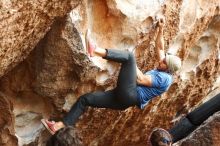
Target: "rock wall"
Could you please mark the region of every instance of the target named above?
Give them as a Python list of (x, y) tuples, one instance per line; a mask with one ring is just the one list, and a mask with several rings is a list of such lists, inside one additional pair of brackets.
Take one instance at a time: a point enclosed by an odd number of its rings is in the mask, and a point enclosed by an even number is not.
[(72, 9), (77, 6), (81, 2), (78, 0), (73, 1), (69, 0), (62, 2), (58, 0), (52, 1), (38, 0), (40, 1), (16, 0), (12, 1), (4, 0), (0, 2), (0, 21), (1, 19), (0, 26), (0, 34), (1, 42), (0, 47), (1, 49), (0, 54), (1, 60), (0, 69), (0, 76), (4, 75), (8, 71), (14, 67), (20, 62), (24, 60), (33, 49), (39, 41), (39, 40), (43, 38), (46, 33), (49, 29), (56, 17), (61, 17), (68, 13)]
[[(155, 30), (156, 17), (163, 14), (166, 19), (164, 34), (166, 50), (180, 56), (183, 61), (183, 67), (179, 73), (169, 91), (161, 96), (156, 98), (143, 110), (134, 107), (121, 111), (117, 111), (106, 109), (95, 109), (89, 108), (75, 125), (85, 145), (112, 145), (116, 146), (129, 145), (141, 146), (146, 145), (149, 132), (155, 127), (169, 128), (178, 117), (188, 112), (212, 96), (206, 97), (212, 91), (218, 92), (220, 88), (219, 81), (220, 65), (219, 67), (220, 14), (219, 10), (220, 4), (218, 0), (208, 1), (164, 1), (108, 0), (79, 1), (51, 2), (43, 1), (39, 4), (22, 0), (16, 3), (7, 1), (0, 2), (2, 11), (0, 24), (1, 32), (1, 56), (0, 86), (2, 109), (8, 115), (7, 120), (0, 116), (0, 127), (7, 125), (0, 133), (1, 137), (6, 136), (0, 142), (7, 145), (6, 137), (14, 145), (43, 145), (49, 136), (40, 123), (42, 117), (47, 118), (60, 119), (81, 94), (96, 90), (108, 90), (115, 86), (119, 65), (99, 58), (89, 58), (85, 52), (83, 38), (86, 28), (90, 28), (95, 41), (100, 47), (111, 48), (133, 51), (136, 55), (138, 66), (144, 71), (155, 67), (155, 39), (157, 34)], [(73, 9), (68, 15), (69, 9)], [(55, 16), (64, 16), (58, 18)]]
[(15, 136), (15, 134), (14, 127), (13, 127), (15, 122), (15, 118), (13, 114), (13, 107), (12, 103), (8, 100), (6, 96), (1, 94), (0, 97), (1, 97), (0, 104), (1, 113), (0, 118), (0, 132), (1, 134), (0, 139), (0, 143), (2, 146), (6, 146), (10, 145), (13, 146), (17, 145), (18, 140), (17, 139)]

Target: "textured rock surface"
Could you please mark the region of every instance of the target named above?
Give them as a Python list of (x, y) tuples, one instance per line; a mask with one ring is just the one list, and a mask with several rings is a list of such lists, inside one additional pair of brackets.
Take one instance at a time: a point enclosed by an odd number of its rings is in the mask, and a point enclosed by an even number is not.
[[(117, 116), (115, 119), (109, 119), (109, 115), (104, 116), (105, 118), (115, 123), (108, 127), (106, 123), (100, 122), (95, 124), (95, 125), (87, 120), (78, 122), (87, 128), (83, 134), (85, 137), (89, 137), (92, 139), (86, 139), (86, 143), (92, 145), (131, 145), (146, 145), (147, 137), (152, 128), (157, 126), (167, 128), (172, 125), (172, 121), (180, 115), (188, 112), (196, 105), (210, 92), (219, 74), (219, 27), (219, 10), (217, 7), (217, 1), (208, 4), (204, 1), (196, 2), (192, 5), (186, 1), (181, 2), (177, 1), (166, 1), (165, 6), (163, 6), (159, 13), (164, 13), (167, 21), (165, 27), (165, 39), (166, 48), (169, 52), (178, 53), (184, 60), (183, 70), (181, 71), (180, 76), (177, 76), (175, 82), (169, 91), (160, 98), (156, 98), (151, 104), (142, 111), (134, 107), (120, 113), (120, 117)], [(128, 47), (132, 46), (132, 44), (139, 43), (135, 47), (138, 64), (143, 70), (152, 68), (154, 65), (154, 41), (156, 35), (152, 27), (154, 21), (154, 17), (146, 17), (144, 23), (132, 25), (128, 29), (135, 27), (135, 33), (128, 32), (131, 36), (132, 40)], [(126, 21), (132, 22), (136, 22), (135, 20), (124, 15), (121, 16), (121, 10), (116, 8), (108, 10), (108, 2), (102, 7), (103, 11), (94, 14), (95, 15), (92, 22), (99, 23), (96, 19), (101, 14), (102, 16), (104, 12), (108, 12), (105, 16), (103, 16), (101, 21), (114, 23), (119, 23), (117, 20), (120, 18), (120, 22), (119, 26), (123, 26)], [(126, 33), (128, 30), (115, 27), (106, 27), (109, 23), (96, 27), (96, 25), (92, 27), (96, 34), (102, 37), (99, 42), (99, 37), (96, 37), (97, 41), (105, 46), (104, 42), (102, 38), (108, 35), (109, 31), (114, 38), (114, 31), (119, 32), (120, 35)], [(104, 127), (97, 135), (93, 133), (95, 127)], [(103, 115), (97, 116), (95, 113), (92, 117), (92, 121), (98, 121)], [(139, 42), (134, 42), (135, 38), (138, 38)], [(91, 114), (85, 118), (90, 120)], [(101, 11), (96, 7), (94, 11)], [(120, 47), (124, 45), (118, 44), (114, 44)], [(195, 47), (201, 48), (198, 52)], [(112, 47), (110, 42), (107, 47)], [(126, 38), (128, 37), (123, 36), (119, 39)], [(105, 30), (104, 28), (108, 28), (112, 30)], [(189, 63), (192, 59), (195, 62)], [(186, 66), (190, 64), (190, 69)], [(143, 30), (139, 29), (142, 25)], [(195, 56), (194, 52), (194, 51), (198, 53)], [(101, 34), (105, 34), (105, 36), (99, 35)], [(93, 1), (95, 2), (100, 3), (99, 1)], [(191, 9), (186, 9), (191, 6)], [(199, 59), (194, 59), (196, 56)], [(127, 49), (125, 45), (124, 49)]]
[[(21, 144), (29, 143), (38, 137), (40, 132), (42, 132), (42, 126), (39, 121), (43, 117), (48, 118), (49, 116), (54, 117), (58, 117), (57, 114), (62, 112), (65, 101), (64, 96), (71, 97), (72, 102), (69, 101), (64, 107), (69, 108), (68, 104), (72, 104), (77, 96), (83, 92), (93, 90), (94, 86), (90, 81), (98, 70), (94, 66), (89, 60), (87, 56), (84, 53), (82, 42), (78, 32), (70, 21), (65, 18), (57, 20), (52, 26), (52, 29), (48, 32), (44, 39), (39, 42), (35, 49), (25, 61), (20, 64), (6, 75), (2, 77), (0, 85), (1, 87), (1, 91), (8, 95), (15, 105), (14, 113), (16, 118), (15, 123), (15, 130)], [(95, 74), (90, 74), (89, 71), (93, 72)], [(88, 78), (84, 78), (85, 75)], [(93, 86), (89, 86), (91, 83)]]
[[(12, 119), (13, 116), (15, 119), (11, 128), (16, 132), (16, 136), (17, 136), (19, 140), (19, 144), (32, 142), (38, 135), (41, 132), (42, 126), (40, 123), (40, 119), (44, 116), (42, 115), (47, 115), (51, 112), (50, 107), (51, 107), (50, 102), (46, 100), (41, 96), (35, 93), (32, 88), (35, 76), (34, 75), (33, 64), (30, 59), (26, 59), (28, 60), (20, 64), (6, 75), (1, 78), (1, 84), (0, 82), (1, 91), (8, 97), (7, 100), (11, 101), (13, 104), (14, 108), (13, 112), (9, 115)], [(11, 121), (7, 120), (9, 121), (4, 121), (10, 123)]]
[(33, 49), (39, 41), (39, 40), (43, 38), (46, 33), (49, 29), (56, 17), (63, 16), (69, 12), (73, 8), (77, 6), (80, 2), (79, 0), (75, 0), (71, 1), (72, 0), (62, 1), (56, 0), (52, 1), (42, 0), (37, 1), (21, 0), (4, 0), (0, 2), (0, 35), (1, 42), (0, 45), (1, 50), (0, 53), (0, 76), (4, 75), (4, 73), (11, 69), (20, 62), (24, 60)]
[(0, 118), (0, 145), (3, 146), (16, 146), (18, 141), (17, 142), (17, 138), (15, 136), (14, 125), (15, 119), (13, 113), (13, 107), (12, 103), (8, 100), (6, 96), (1, 93), (0, 94), (0, 107), (1, 111)]
[[(1, 34), (0, 71), (0, 91), (2, 95), (1, 101), (5, 103), (1, 107), (9, 116), (5, 119), (1, 116), (0, 120), (4, 121), (8, 124), (0, 134), (1, 137), (6, 136), (0, 142), (8, 138), (12, 145), (20, 144), (41, 145), (46, 141), (49, 135), (43, 129), (39, 121), (42, 117), (59, 119), (70, 107), (81, 94), (96, 90), (107, 90), (113, 87), (117, 78), (118, 64), (95, 58), (89, 59), (86, 54), (81, 40), (87, 27), (91, 28), (93, 38), (100, 47), (127, 49), (134, 52), (137, 58), (138, 66), (144, 71), (156, 66), (155, 61), (154, 41), (157, 34), (154, 28), (156, 16), (162, 14), (166, 17), (166, 21), (164, 34), (165, 38), (165, 48), (170, 52), (179, 54), (183, 60), (183, 67), (179, 75), (175, 77), (175, 82), (167, 93), (160, 97), (155, 98), (143, 111), (135, 107), (120, 111), (116, 111), (105, 109), (93, 109), (89, 108), (76, 125), (81, 134), (84, 145), (112, 145), (116, 146), (129, 145), (141, 146), (146, 145), (149, 132), (155, 127), (169, 128), (174, 120), (181, 115), (190, 111), (199, 104), (211, 97), (210, 91), (218, 92), (220, 88), (219, 79), (220, 66), (219, 61), (220, 20), (219, 1), (163, 1), (158, 2), (154, 0), (149, 1), (103, 0), (84, 1), (67, 16), (61, 17), (53, 21), (55, 16), (62, 16), (79, 3), (78, 1), (52, 2), (42, 1), (40, 6), (23, 0), (16, 3), (8, 1), (0, 2), (3, 15), (0, 22)], [(3, 121), (0, 125), (5, 126)], [(4, 6), (8, 6), (7, 11)]]
[(207, 120), (199, 127), (192, 133), (189, 136), (182, 140), (177, 143), (174, 144), (174, 146), (218, 146), (220, 143), (219, 128), (220, 130), (220, 112), (218, 112), (212, 116)]

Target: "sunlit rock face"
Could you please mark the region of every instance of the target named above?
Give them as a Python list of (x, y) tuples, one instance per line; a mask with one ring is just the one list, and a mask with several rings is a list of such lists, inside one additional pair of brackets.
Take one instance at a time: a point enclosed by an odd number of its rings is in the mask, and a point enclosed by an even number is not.
[[(84, 91), (95, 90), (94, 86), (89, 86), (90, 83), (98, 69), (91, 63), (86, 55), (78, 32), (70, 21), (70, 19), (63, 18), (63, 19), (58, 20), (52, 25), (52, 29), (48, 32), (44, 39), (39, 42), (39, 43), (26, 60), (20, 64), (6, 75), (2, 77), (0, 85), (2, 93), (9, 95), (9, 99), (13, 102), (14, 107), (15, 125), (15, 131), (19, 141), (19, 145), (28, 144), (38, 139), (43, 141), (46, 135), (42, 135), (42, 125), (39, 119), (53, 117), (57, 118), (61, 114), (62, 110), (69, 109), (75, 98)], [(65, 101), (65, 95), (68, 102), (64, 105)], [(85, 75), (88, 78), (84, 78)], [(90, 72), (95, 74), (88, 73)]]
[[(9, 140), (12, 145), (44, 145), (49, 136), (41, 124), (39, 119), (44, 118), (60, 119), (80, 95), (97, 90), (111, 90), (115, 85), (119, 68), (119, 64), (95, 57), (90, 59), (86, 54), (84, 46), (84, 36), (87, 28), (91, 29), (93, 40), (101, 47), (133, 51), (137, 59), (137, 63), (141, 70), (145, 71), (156, 67), (155, 46), (155, 41), (157, 34), (155, 30), (155, 24), (158, 16), (164, 15), (166, 19), (164, 32), (165, 48), (168, 52), (179, 55), (183, 61), (183, 66), (180, 72), (175, 76), (173, 84), (168, 92), (156, 98), (143, 110), (134, 107), (121, 111), (117, 111), (106, 109), (95, 109), (89, 108), (75, 125), (85, 145), (112, 145), (117, 146), (128, 145), (142, 146), (147, 144), (147, 138), (153, 127), (161, 127), (167, 129), (171, 127), (176, 118), (188, 112), (220, 91), (219, 75), (220, 69), (219, 65), (220, 15), (218, 1), (165, 1), (119, 0), (67, 1), (63, 2), (57, 1), (49, 2), (43, 1), (38, 4), (21, 0), (17, 3), (6, 1), (0, 2), (4, 6), (8, 6), (7, 10), (2, 7), (3, 19), (0, 23), (2, 41), (1, 45), (0, 72), (0, 90), (1, 94), (0, 103), (4, 113), (9, 116), (0, 116), (0, 126), (5, 128), (0, 132), (1, 140), (6, 146)], [(55, 16), (61, 16), (55, 20)]]
[[(162, 127), (167, 129), (173, 125), (173, 121), (181, 115), (189, 112), (198, 104), (205, 101), (203, 101), (210, 91), (219, 89), (219, 84), (216, 83), (219, 75), (219, 26), (219, 10), (217, 1), (213, 1), (209, 4), (205, 1), (194, 2), (182, 1), (167, 1), (159, 3), (151, 1), (145, 4), (156, 4), (149, 11), (140, 24), (141, 13), (136, 14), (136, 18), (134, 13), (131, 17), (127, 16), (132, 9), (132, 6), (136, 5), (136, 9), (142, 8), (146, 5), (138, 1), (130, 1), (130, 8), (124, 0), (125, 5), (120, 5), (120, 1), (109, 1), (105, 2), (95, 1), (90, 5), (97, 3), (98, 7), (92, 7), (93, 16), (89, 20), (90, 27), (93, 31), (94, 37), (97, 43), (104, 47), (127, 49), (132, 51), (134, 47), (139, 67), (143, 70), (147, 70), (156, 66), (155, 61), (155, 43), (156, 33), (154, 27), (155, 17), (162, 14), (166, 17), (166, 21), (164, 34), (165, 38), (165, 47), (168, 52), (178, 54), (183, 60), (183, 67), (178, 76), (175, 77), (174, 83), (168, 92), (162, 96), (155, 99), (142, 111), (137, 108), (131, 108), (120, 113), (116, 112), (121, 117), (111, 118), (114, 116), (108, 114), (104, 118), (114, 124), (109, 125), (104, 122), (106, 121), (91, 123), (88, 119), (95, 121), (99, 121), (104, 115), (85, 115), (85, 120), (80, 120), (79, 125), (87, 127), (83, 135), (90, 137), (90, 139), (85, 139), (85, 144), (98, 145), (142, 145), (146, 145), (149, 132), (155, 127)], [(120, 43), (112, 43), (116, 38), (124, 41), (117, 41)], [(99, 133), (94, 134), (94, 129), (101, 129)], [(102, 21), (106, 23), (102, 25), (98, 24)], [(129, 8), (121, 8), (126, 5)], [(125, 24), (130, 24), (128, 28)], [(106, 40), (110, 41), (106, 45)], [(161, 8), (158, 11), (157, 6)], [(108, 36), (110, 32), (110, 38)]]
[(0, 27), (0, 36), (1, 40), (0, 47), (1, 48), (0, 55), (0, 76), (4, 75), (4, 74), (26, 58), (30, 52), (36, 45), (44, 36), (49, 29), (56, 17), (63, 16), (69, 12), (72, 9), (77, 6), (81, 2), (78, 0), (72, 0), (62, 1), (56, 0), (52, 1), (38, 0), (40, 1), (18, 0), (2, 0), (0, 3), (0, 20), (1, 18)]

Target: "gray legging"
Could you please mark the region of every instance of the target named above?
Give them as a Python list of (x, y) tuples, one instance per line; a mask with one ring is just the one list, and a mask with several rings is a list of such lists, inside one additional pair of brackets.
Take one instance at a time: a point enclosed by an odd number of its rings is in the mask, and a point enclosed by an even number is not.
[(208, 101), (204, 103), (191, 112), (187, 114), (187, 116), (180, 120), (176, 125), (172, 127), (169, 131), (173, 138), (173, 142), (176, 142), (180, 140), (188, 135), (200, 125), (207, 119), (216, 112), (219, 111), (220, 111), (220, 93), (219, 93)]
[(139, 102), (137, 98), (136, 83), (136, 63), (134, 55), (132, 53), (125, 51), (114, 50), (112, 49), (109, 50), (105, 49), (107, 50), (107, 54), (104, 58), (108, 60), (116, 61), (117, 62), (122, 63), (121, 66), (120, 72), (118, 77), (117, 86), (115, 89), (109, 91), (103, 92), (96, 92), (90, 93), (80, 96), (76, 103), (73, 105), (71, 109), (64, 118), (63, 121), (65, 125), (73, 125), (83, 113), (84, 112), (86, 107), (88, 106), (100, 108), (108, 108), (112, 109), (123, 110), (131, 106), (139, 105)]

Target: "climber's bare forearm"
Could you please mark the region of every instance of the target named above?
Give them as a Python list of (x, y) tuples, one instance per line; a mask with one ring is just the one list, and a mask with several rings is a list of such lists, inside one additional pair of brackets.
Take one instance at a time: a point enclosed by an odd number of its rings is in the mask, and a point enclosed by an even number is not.
[(151, 77), (149, 75), (145, 75), (140, 71), (138, 67), (136, 67), (137, 75), (137, 84), (147, 86), (149, 86), (150, 88), (151, 84)]
[(156, 47), (155, 45), (156, 49), (157, 59), (158, 61), (162, 60), (161, 55), (161, 54), (159, 53), (164, 52), (164, 44), (163, 31), (163, 27), (159, 27), (158, 32), (158, 34), (156, 40)]

